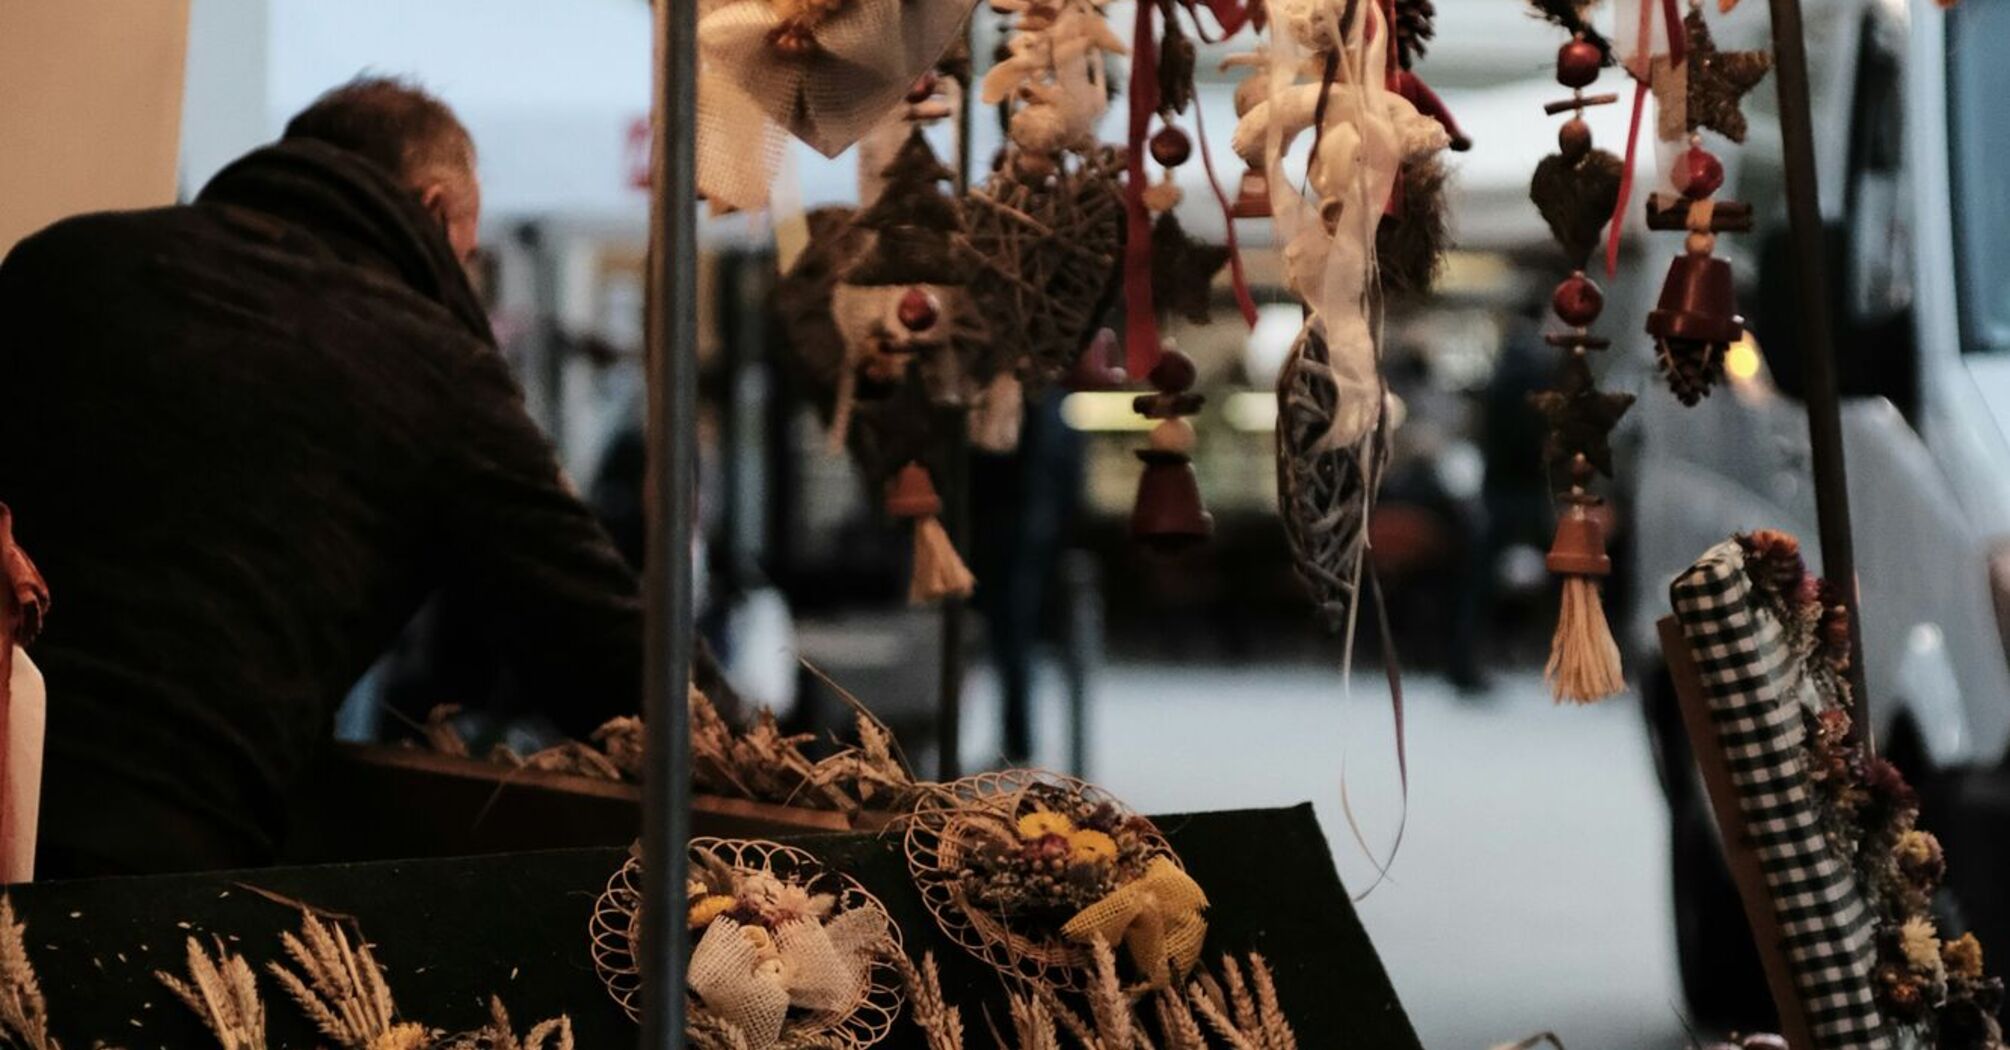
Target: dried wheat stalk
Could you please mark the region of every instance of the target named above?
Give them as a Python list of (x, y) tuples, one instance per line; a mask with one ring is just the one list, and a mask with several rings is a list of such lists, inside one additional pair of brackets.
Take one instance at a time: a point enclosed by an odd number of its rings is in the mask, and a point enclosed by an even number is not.
[(960, 1011), (946, 1002), (942, 994), (939, 975), (933, 952), (927, 951), (918, 967), (902, 953), (895, 953), (894, 960), (902, 974), (910, 1006), (910, 1016), (916, 1026), (922, 1030), (928, 1050), (963, 1050), (963, 1028)]
[(8, 897), (0, 893), (0, 1043), (26, 1050), (60, 1050), (60, 1046), (48, 1033), (47, 1007), (36, 975), (25, 948), (25, 924), (18, 922)]
[(203, 1021), (223, 1050), (266, 1050), (264, 1005), (257, 987), (256, 974), (244, 958), (228, 951), (220, 941), (216, 944), (217, 955), (214, 961), (194, 936), (186, 941), (188, 980), (157, 970), (154, 976)]
[(321, 1033), (347, 1050), (420, 1050), (430, 1042), (430, 1034), (422, 1025), (396, 1022), (393, 998), (367, 942), (359, 941), (353, 948), (339, 924), (325, 923), (312, 913), (303, 911), (301, 934), (282, 933), (282, 946), (299, 969), (299, 973), (276, 961), (267, 968)]
[(490, 1002), (490, 1022), (479, 1029), (451, 1036), (432, 1045), (428, 1050), (575, 1050), (570, 1018), (564, 1015), (539, 1023), (521, 1038), (517, 1037), (509, 1015), (500, 997), (492, 996)]

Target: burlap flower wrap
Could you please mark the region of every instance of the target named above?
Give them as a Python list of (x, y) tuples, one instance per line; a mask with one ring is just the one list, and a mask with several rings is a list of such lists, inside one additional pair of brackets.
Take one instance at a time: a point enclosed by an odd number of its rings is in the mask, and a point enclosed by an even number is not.
[[(1120, 950), (1141, 982), (1167, 988), (1197, 963), (1205, 940), (1207, 899), (1155, 827), (1093, 785), (1048, 772), (1016, 770), (972, 776), (941, 787), (921, 800), (908, 822), (905, 845), (911, 874), (927, 906), (946, 936), (1008, 977), (1033, 980), (1061, 990), (1083, 990), (1094, 972), (1091, 945), (1099, 939)], [(1060, 902), (1024, 903), (985, 890), (984, 856), (1017, 850), (1039, 853), (1046, 829), (1026, 822), (1052, 822), (1098, 854), (1106, 850), (1117, 869), (1083, 898), (1064, 895)], [(1064, 819), (1066, 813), (1096, 813), (1121, 830), (1112, 835)], [(1075, 879), (1075, 861), (1067, 861), (1066, 874), (1054, 878)]]
[[(789, 133), (826, 155), (836, 157), (884, 120), (920, 76), (934, 66), (954, 40), (975, 0), (835, 0), (807, 17), (787, 0), (702, 0), (698, 40), (703, 66), (699, 101), (698, 178), (700, 190), (716, 203), (745, 208), (763, 207), (784, 141), (775, 129)], [(808, 36), (807, 48), (778, 47), (776, 39), (792, 30)]]
[[(818, 1045), (866, 1047), (886, 1036), (904, 1002), (890, 961), (901, 951), (899, 934), (881, 903), (847, 875), (826, 872), (809, 853), (768, 841), (700, 839), (692, 841), (693, 872), (711, 870), (713, 880), (730, 877), (738, 892), (724, 901), (709, 887), (696, 886), (687, 909), (695, 942), (686, 975), (694, 1007), (732, 1025), (750, 1050), (765, 1050), (788, 1042), (815, 1039)], [(615, 1000), (636, 1017), (639, 972), (635, 950), (642, 901), (639, 863), (632, 859), (614, 876), (596, 907), (591, 930), (596, 967)], [(764, 896), (795, 901), (779, 920), (758, 899)]]

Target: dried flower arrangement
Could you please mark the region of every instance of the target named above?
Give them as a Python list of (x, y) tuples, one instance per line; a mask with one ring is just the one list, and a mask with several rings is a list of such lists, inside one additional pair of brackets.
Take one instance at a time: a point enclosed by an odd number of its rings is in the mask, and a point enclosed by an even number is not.
[(25, 944), (25, 923), (18, 922), (8, 897), (0, 894), (0, 1045), (23, 1050), (61, 1050), (60, 1044), (49, 1035), (47, 1006)]
[(910, 871), (937, 922), (949, 937), (1008, 976), (1059, 987), (1080, 988), (1092, 973), (1094, 941), (1123, 944), (1136, 974), (1155, 987), (1168, 987), (1197, 962), (1206, 931), (1204, 892), (1187, 874), (1156, 827), (1091, 785), (1055, 774), (1020, 770), (977, 775), (929, 790), (908, 819), (906, 846)]
[(1848, 612), (1832, 586), (1807, 571), (1794, 536), (1763, 529), (1737, 538), (1754, 595), (1776, 615), (1806, 685), (1802, 706), (1806, 765), (1821, 807), (1826, 838), (1838, 857), (1851, 865), (1875, 912), (1877, 969), (1874, 984), (1878, 1007), (1889, 1021), (1913, 1029), (1927, 1044), (1947, 1050), (1999, 1050), (2005, 1044), (1997, 1017), (2004, 998), (2004, 981), (1984, 973), (1982, 947), (1972, 933), (1944, 940), (1932, 915), (1932, 902), (1946, 874), (1946, 860), (1938, 839), (1917, 825), (1920, 801), (1897, 768), (1851, 740), (1850, 650)]
[[(1146, 996), (1121, 984), (1115, 952), (1099, 938), (1091, 943), (1094, 975), (1086, 991), (1089, 1010), (1086, 1017), (1063, 1003), (1051, 988), (1033, 982), (1009, 998), (1011, 1037), (992, 1026), (993, 1043), (1001, 1050), (1061, 1050), (1063, 1030), (1082, 1050), (1206, 1050), (1218, 1045), (1234, 1050), (1297, 1050), (1296, 1036), (1280, 1005), (1271, 970), (1261, 955), (1251, 953), (1244, 964), (1231, 955), (1223, 958), (1221, 980), (1202, 971), (1184, 989), (1170, 985)], [(899, 961), (913, 1007), (911, 1017), (929, 1050), (964, 1050), (961, 1010), (946, 1001), (932, 952), (917, 966), (904, 957)], [(1154, 1026), (1159, 1033), (1156, 1044), (1149, 1033)]]
[[(688, 968), (687, 983), (695, 998), (688, 1015), (693, 1044), (759, 1050), (777, 1047), (863, 1048), (883, 1039), (903, 1005), (890, 960), (902, 954), (899, 933), (881, 903), (849, 876), (826, 871), (811, 854), (772, 842), (697, 838), (690, 845), (693, 876), (687, 890), (686, 917), (695, 942)], [(589, 929), (596, 967), (613, 998), (633, 1017), (638, 1016), (640, 977), (636, 945), (643, 903), (639, 859), (631, 855), (597, 902)]]

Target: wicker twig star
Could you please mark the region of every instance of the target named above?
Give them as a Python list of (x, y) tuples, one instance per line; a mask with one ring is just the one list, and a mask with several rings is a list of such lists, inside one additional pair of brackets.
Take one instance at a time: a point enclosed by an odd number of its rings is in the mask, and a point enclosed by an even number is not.
[(1613, 475), (1613, 458), (1608, 436), (1635, 400), (1632, 394), (1598, 391), (1583, 358), (1574, 358), (1564, 367), (1560, 389), (1542, 391), (1530, 395), (1531, 405), (1547, 419), (1550, 429), (1545, 445), (1545, 458), (1554, 467), (1565, 470), (1579, 453), (1601, 473), (1609, 477)]
[(1713, 129), (1734, 142), (1744, 143), (1748, 125), (1741, 108), (1742, 97), (1760, 82), (1771, 68), (1772, 55), (1765, 51), (1719, 51), (1699, 7), (1692, 7), (1684, 20), (1687, 60), (1677, 67), (1664, 58), (1655, 58), (1652, 81), (1660, 114), (1660, 136), (1667, 141), (1702, 128)]
[(1160, 309), (1178, 315), (1195, 324), (1205, 324), (1209, 322), (1213, 280), (1229, 259), (1230, 253), (1226, 246), (1198, 243), (1192, 240), (1169, 210), (1160, 215), (1152, 230), (1151, 249), (1152, 291), (1154, 302)]

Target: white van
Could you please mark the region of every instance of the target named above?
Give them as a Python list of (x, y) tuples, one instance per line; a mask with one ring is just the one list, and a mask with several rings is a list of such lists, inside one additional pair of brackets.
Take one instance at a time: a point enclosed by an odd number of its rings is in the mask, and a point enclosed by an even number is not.
[[(2001, 764), (2010, 730), (2010, 381), (2010, 2), (1965, 0), (1945, 13), (1929, 1), (1811, 0), (1807, 12), (1822, 210), (1829, 227), (1828, 271), (1844, 405), (1842, 412), (1873, 728), (1879, 745), (1924, 791), (1930, 822), (1954, 773)], [(1762, 226), (1744, 241), (1742, 303), (1756, 347), (1733, 357), (1730, 380), (1696, 408), (1686, 409), (1647, 375), (1633, 418), (1630, 512), (1632, 597), (1627, 624), (1671, 807), (1678, 942), (1691, 1009), (1705, 1023), (1738, 1024), (1763, 987), (1659, 664), (1652, 624), (1669, 609), (1665, 584), (1704, 550), (1735, 531), (1777, 527), (1801, 536), (1811, 569), (1821, 566), (1794, 326), (1793, 262), (1786, 237), (1777, 144), (1757, 132), (1776, 127), (1770, 83), (1748, 96), (1755, 132), (1724, 195), (1753, 202)], [(1664, 261), (1680, 247), (1671, 240), (1665, 251), (1646, 251), (1632, 296), (1654, 296)]]

